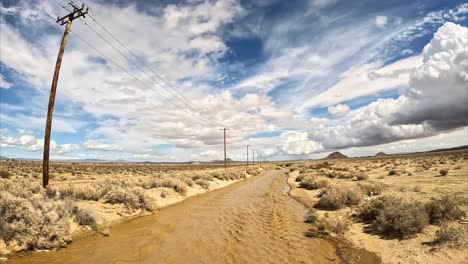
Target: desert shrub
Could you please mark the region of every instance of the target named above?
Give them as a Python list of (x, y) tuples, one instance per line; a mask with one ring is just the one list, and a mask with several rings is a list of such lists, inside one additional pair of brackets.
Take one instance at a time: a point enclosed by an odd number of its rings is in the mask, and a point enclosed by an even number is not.
[(384, 184), (376, 182), (364, 182), (362, 183), (358, 183), (357, 185), (361, 190), (364, 194), (369, 195), (372, 193), (374, 195), (378, 195), (382, 193), (386, 187)]
[(67, 243), (71, 242), (70, 230), (68, 220), (68, 213), (65, 209), (63, 202), (59, 201), (50, 200), (42, 194), (35, 194), (27, 198), (17, 197), (10, 193), (4, 191), (0, 191), (0, 234), (6, 244), (15, 243), (22, 249), (45, 249), (65, 246)]
[(165, 178), (161, 179), (158, 179), (158, 186), (160, 187), (164, 187), (171, 188), (178, 193), (182, 195), (185, 195), (188, 189), (188, 186), (183, 182), (177, 179), (173, 178)]
[(0, 170), (0, 178), (7, 179), (8, 179), (12, 176), (10, 172), (2, 170), (1, 172)]
[(450, 220), (455, 220), (459, 219), (465, 215), (464, 211), (460, 209), (456, 200), (454, 197), (444, 196), (439, 199), (432, 198), (426, 205), (426, 209), (429, 217), (429, 222), (432, 224), (440, 224), (445, 221)]
[(140, 187), (135, 187), (126, 189), (124, 188), (116, 187), (105, 194), (103, 198), (106, 203), (112, 203), (110, 204), (120, 203), (124, 204), (127, 208), (132, 209), (141, 209), (149, 211), (153, 211), (156, 209), (152, 200), (144, 193), (144, 189)]
[(314, 223), (318, 221), (319, 220), (319, 216), (317, 212), (314, 208), (312, 208), (306, 213), (305, 217), (304, 222), (309, 223)]
[(346, 218), (337, 217), (333, 218), (327, 218), (326, 222), (325, 223), (325, 228), (336, 234), (341, 235), (342, 235), (351, 228), (352, 222), (348, 219)]
[(212, 181), (213, 179), (213, 175), (205, 173), (196, 173), (191, 176), (192, 180), (195, 181), (199, 179), (202, 179), (208, 181)]
[(303, 177), (299, 184), (300, 189), (301, 188), (305, 188), (310, 190), (315, 189), (316, 189), (314, 184), (315, 178), (309, 175), (304, 177)]
[(462, 245), (463, 237), (463, 231), (458, 228), (445, 224), (444, 223), (436, 233), (436, 238), (434, 241), (435, 244), (450, 244), (454, 246), (460, 246)]
[(86, 185), (80, 185), (75, 187), (73, 190), (73, 195), (72, 195), (75, 199), (82, 200), (92, 200), (97, 201), (102, 197), (103, 193), (94, 186)]
[(246, 172), (250, 175), (255, 176), (261, 173), (260, 172), (258, 169), (248, 169)]
[(305, 176), (299, 184), (300, 189), (301, 188), (304, 188), (309, 190), (313, 190), (322, 188), (327, 187), (331, 184), (329, 179), (323, 178), (318, 178), (311, 176)]
[(353, 186), (347, 185), (332, 185), (322, 193), (320, 198), (316, 205), (317, 208), (328, 210), (335, 210), (340, 209), (346, 206), (350, 206), (359, 204), (362, 199), (362, 194), (359, 189)]
[(458, 166), (454, 167), (454, 170), (460, 170), (461, 168), (461, 166)]
[(300, 174), (296, 177), (295, 181), (297, 182), (301, 182), (304, 178), (304, 177), (308, 175), (305, 174)]
[(336, 172), (336, 174), (337, 178), (342, 179), (351, 179), (353, 178), (353, 174), (349, 172), (345, 171), (338, 171), (340, 172)]
[(70, 185), (62, 185), (56, 186), (52, 185), (48, 185), (46, 188), (46, 193), (49, 198), (57, 198), (62, 199), (73, 196), (74, 190), (72, 186)]
[(194, 184), (194, 182), (191, 178), (187, 177), (178, 177), (179, 180), (183, 182), (190, 187), (192, 187)]
[(209, 190), (210, 183), (206, 180), (202, 179), (198, 179), (194, 182), (198, 185), (202, 187), (207, 190)]
[(429, 224), (429, 220), (424, 206), (422, 203), (415, 201), (406, 201), (401, 198), (388, 196), (384, 196), (373, 200), (369, 203), (364, 205), (360, 209), (359, 217), (366, 222), (371, 222), (373, 230), (386, 236), (402, 238), (410, 237), (422, 231), (425, 226)]
[(398, 176), (399, 175), (397, 171), (395, 169), (391, 169), (388, 174), (390, 176)]
[(352, 222), (345, 217), (328, 217), (326, 218), (322, 218), (313, 223), (312, 229), (309, 230), (308, 235), (317, 236), (321, 237), (330, 235), (330, 233), (334, 233), (342, 236), (345, 232), (351, 228)]
[(89, 226), (94, 230), (98, 229), (97, 228), (97, 222), (95, 217), (93, 211), (87, 208), (78, 208), (80, 209), (75, 210), (74, 214), (76, 222), (81, 225)]
[(360, 181), (364, 180), (368, 180), (369, 178), (370, 177), (366, 174), (364, 173), (359, 173), (355, 176), (356, 178), (356, 179)]
[(439, 170), (440, 175), (445, 176), (448, 174), (449, 170), (448, 168), (444, 168)]

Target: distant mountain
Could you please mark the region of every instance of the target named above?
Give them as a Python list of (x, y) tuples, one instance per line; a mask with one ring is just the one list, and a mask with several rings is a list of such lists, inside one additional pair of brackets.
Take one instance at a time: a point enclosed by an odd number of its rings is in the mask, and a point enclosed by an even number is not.
[(328, 159), (344, 159), (349, 158), (349, 157), (339, 152), (334, 152), (330, 154), (325, 158)]
[(390, 155), (384, 152), (379, 152), (374, 156), (377, 157), (381, 157), (388, 156)]
[(3, 156), (0, 156), (0, 160), (8, 160), (8, 158)]

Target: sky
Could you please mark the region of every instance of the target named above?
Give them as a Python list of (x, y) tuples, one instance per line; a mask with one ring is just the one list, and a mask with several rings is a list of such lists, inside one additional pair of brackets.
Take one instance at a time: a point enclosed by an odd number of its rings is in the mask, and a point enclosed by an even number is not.
[[(224, 0), (153, 1), (94, 0), (84, 2), (90, 7), (89, 16), (73, 22), (59, 77), (52, 128), (51, 159), (94, 159), (140, 161), (207, 161), (223, 159), (223, 127), (227, 127), (228, 158), (245, 161), (247, 145), (268, 160), (306, 159), (321, 158), (336, 150), (350, 156), (369, 156), (379, 152), (400, 153), (468, 145), (468, 5), (465, 1), (427, 0), (413, 1), (391, 0), (387, 1), (303, 0), (292, 1), (270, 0), (246, 1)], [(13, 158), (41, 158), (49, 92), (63, 29), (53, 18), (67, 14), (71, 6), (62, 0), (19, 1), (1, 0), (0, 5), (0, 155)]]

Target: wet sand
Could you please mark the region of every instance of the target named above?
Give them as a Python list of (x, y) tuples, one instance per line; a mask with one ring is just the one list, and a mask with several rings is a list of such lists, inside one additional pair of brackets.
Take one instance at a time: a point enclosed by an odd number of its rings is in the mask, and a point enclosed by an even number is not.
[[(16, 256), (9, 259), (6, 263), (175, 263), (345, 263), (364, 263), (360, 261), (350, 261), (350, 256), (356, 260), (368, 259), (369, 253), (347, 249), (348, 260), (338, 256), (336, 252), (343, 252), (344, 247), (336, 244), (339, 242), (317, 238), (309, 238), (304, 235), (308, 229), (308, 224), (303, 223), (304, 207), (286, 194), (289, 189), (284, 171), (273, 170), (209, 193), (189, 198), (180, 203), (169, 206), (153, 215), (139, 218), (114, 226), (109, 237), (96, 235), (77, 240), (64, 249), (51, 252), (35, 253), (25, 257)], [(364, 257), (358, 255), (362, 253)]]

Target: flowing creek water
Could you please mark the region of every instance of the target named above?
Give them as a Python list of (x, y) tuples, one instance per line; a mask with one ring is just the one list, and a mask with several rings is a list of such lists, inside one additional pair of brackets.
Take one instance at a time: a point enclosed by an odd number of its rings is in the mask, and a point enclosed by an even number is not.
[(376, 263), (381, 262), (374, 254), (353, 248), (328, 239), (310, 238), (305, 236), (309, 225), (302, 222), (305, 211), (303, 206), (287, 195), (288, 187), (284, 171), (272, 170), (221, 189), (187, 199), (180, 203), (169, 206), (152, 215), (138, 218), (113, 226), (110, 237), (95, 235), (77, 240), (64, 249), (48, 252), (35, 253), (24, 257), (16, 256), (9, 259), (6, 263), (80, 263), (202, 263)]

